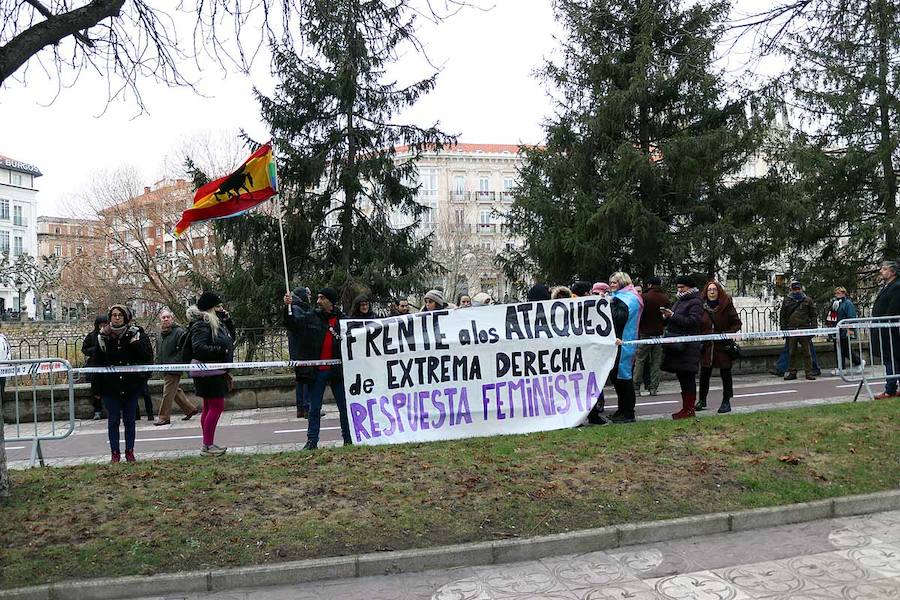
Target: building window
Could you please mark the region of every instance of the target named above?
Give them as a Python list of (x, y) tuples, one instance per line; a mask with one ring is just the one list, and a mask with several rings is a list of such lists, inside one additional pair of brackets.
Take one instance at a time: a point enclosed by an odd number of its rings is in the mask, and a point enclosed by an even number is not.
[(55, 227), (55, 233), (56, 235), (60, 235), (61, 231), (60, 227)]
[(5, 220), (10, 220), (10, 203), (8, 199), (0, 199), (0, 219)]
[(429, 228), (433, 228), (435, 224), (437, 209), (437, 203), (433, 201), (423, 203), (426, 209), (422, 214), (420, 223), (424, 227)]
[(76, 249), (76, 255), (80, 255), (83, 254), (83, 247), (81, 246), (77, 246)]
[(54, 250), (54, 254), (57, 258), (62, 256), (62, 246), (60, 245), (55, 245)]
[(479, 212), (479, 225), (487, 225), (491, 224), (491, 210), (484, 209)]
[(173, 250), (173, 242), (171, 241), (166, 241), (165, 244), (165, 252), (170, 254)]
[(456, 209), (458, 210), (455, 210), (455, 223), (458, 224), (463, 224), (465, 220), (464, 210), (460, 209)]
[(15, 236), (13, 246), (13, 256), (19, 256), (23, 254), (23, 238), (19, 236)]
[(459, 195), (463, 194), (465, 190), (465, 176), (461, 175), (456, 175), (453, 179), (453, 192)]
[(505, 177), (503, 180), (503, 190), (506, 191), (511, 191), (515, 186), (514, 179), (511, 177)]
[(486, 192), (490, 191), (490, 179), (489, 175), (482, 174), (479, 178), (479, 192)]
[(10, 180), (12, 185), (22, 187), (22, 174), (12, 172)]
[(23, 211), (21, 206), (13, 205), (13, 224), (19, 226), (23, 226), (26, 224), (25, 220), (23, 216)]
[(436, 169), (419, 169), (419, 181), (420, 185), (419, 192), (419, 196), (436, 196), (438, 191), (438, 177)]
[(0, 252), (10, 252), (10, 233), (6, 231), (0, 231)]

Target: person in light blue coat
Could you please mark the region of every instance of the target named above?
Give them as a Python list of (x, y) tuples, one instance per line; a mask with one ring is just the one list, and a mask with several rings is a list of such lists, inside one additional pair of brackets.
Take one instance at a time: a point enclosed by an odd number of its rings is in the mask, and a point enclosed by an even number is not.
[[(637, 346), (631, 345), (621, 345), (620, 350), (620, 356), (614, 372), (614, 385), (618, 398), (618, 408), (611, 418), (613, 423), (630, 423), (635, 421), (635, 411), (636, 397), (633, 379), (633, 372), (634, 360)], [(614, 272), (609, 279), (609, 284), (613, 297), (624, 303), (628, 309), (628, 318), (621, 338), (623, 342), (633, 341), (639, 338), (638, 328), (643, 307), (643, 300), (633, 285), (632, 280), (628, 274), (623, 272)]]

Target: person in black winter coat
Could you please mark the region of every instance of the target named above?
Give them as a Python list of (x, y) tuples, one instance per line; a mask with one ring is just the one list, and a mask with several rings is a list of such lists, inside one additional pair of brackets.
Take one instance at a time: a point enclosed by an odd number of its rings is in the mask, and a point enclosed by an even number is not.
[[(117, 463), (121, 460), (119, 429), (119, 421), (124, 421), (126, 442), (125, 453), (127, 462), (135, 462), (134, 448), (136, 429), (136, 414), (138, 397), (146, 380), (146, 372), (137, 373), (109, 373), (99, 375), (99, 387), (108, 415), (108, 433), (112, 456), (111, 462)], [(93, 354), (93, 360), (97, 366), (149, 365), (153, 363), (153, 353), (150, 339), (141, 327), (131, 323), (132, 317), (130, 310), (122, 304), (112, 305), (108, 313), (109, 322), (99, 330), (98, 342)]]
[[(675, 419), (694, 417), (697, 392), (697, 383), (696, 378), (699, 367), (702, 343), (697, 342), (663, 344), (663, 359), (661, 367), (663, 371), (675, 373), (679, 381), (682, 399), (682, 409), (671, 416)], [(689, 336), (698, 335), (702, 326), (703, 306), (699, 291), (693, 277), (685, 275), (676, 279), (677, 300), (671, 309), (665, 308), (660, 309), (666, 323), (665, 337)]]
[[(891, 376), (900, 375), (900, 334), (895, 326), (890, 329), (872, 330), (873, 354), (880, 356), (884, 364), (887, 377), (884, 392), (875, 396), (878, 400), (898, 396), (898, 378)], [(898, 280), (898, 263), (891, 261), (884, 261), (880, 269), (880, 274), (884, 283), (875, 300), (872, 312), (872, 317), (897, 317), (900, 322), (900, 280)]]
[[(317, 306), (314, 310), (299, 311), (291, 317), (295, 320), (293, 326), (299, 332), (303, 347), (302, 354), (322, 360), (341, 359), (341, 353), (339, 321), (344, 317), (337, 305), (338, 301), (338, 294), (333, 288), (327, 287), (319, 291), (316, 302)], [(318, 446), (321, 418), (320, 413), (325, 387), (330, 386), (339, 410), (339, 417), (344, 445), (352, 445), (343, 382), (343, 373), (341, 365), (322, 365), (314, 369), (314, 377), (310, 391), (309, 420), (305, 450), (314, 450)], [(291, 295), (285, 295), (284, 302), (286, 306), (291, 304)]]
[[(288, 346), (291, 360), (314, 360), (318, 358), (318, 354), (303, 343), (303, 330), (298, 325), (298, 320), (293, 317), (309, 311), (309, 289), (304, 287), (298, 287), (293, 292), (290, 305), (284, 305), (282, 313), (283, 323), (288, 333)], [(315, 375), (314, 367), (295, 367), (295, 397), (297, 413), (297, 418), (307, 418), (309, 410), (309, 390)]]
[[(98, 338), (101, 327), (109, 321), (107, 314), (105, 314), (95, 316), (94, 327), (93, 331), (88, 333), (84, 338), (81, 350), (83, 354), (87, 357), (84, 366), (88, 367), (97, 366), (95, 360), (94, 356), (98, 341)], [(90, 374), (86, 377), (91, 386), (91, 396), (94, 414), (92, 420), (100, 420), (102, 417), (102, 394), (100, 388), (100, 378), (98, 375)]]
[[(234, 351), (235, 328), (219, 297), (214, 292), (206, 291), (201, 295), (196, 305), (187, 308), (187, 316), (190, 322), (186, 343), (189, 344), (190, 363), (233, 363)], [(225, 396), (229, 391), (230, 374), (223, 370), (198, 370), (190, 371), (195, 387), (195, 393), (202, 398), (201, 426), (203, 439), (201, 453), (208, 456), (221, 456), (227, 449), (214, 444), (217, 424), (224, 409)]]

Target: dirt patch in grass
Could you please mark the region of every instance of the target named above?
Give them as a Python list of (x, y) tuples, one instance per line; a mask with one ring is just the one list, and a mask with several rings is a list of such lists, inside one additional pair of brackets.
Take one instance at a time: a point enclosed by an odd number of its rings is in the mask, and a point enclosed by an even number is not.
[[(13, 502), (0, 508), (0, 587), (15, 587), (72, 578), (142, 574), (253, 564), (554, 533), (606, 525), (809, 500), (895, 488), (900, 484), (900, 405), (893, 401), (712, 418), (688, 422), (655, 422), (426, 444), (329, 450), (312, 454), (234, 455), (215, 460), (205, 458), (13, 472)], [(795, 463), (780, 460), (787, 455), (800, 458)]]

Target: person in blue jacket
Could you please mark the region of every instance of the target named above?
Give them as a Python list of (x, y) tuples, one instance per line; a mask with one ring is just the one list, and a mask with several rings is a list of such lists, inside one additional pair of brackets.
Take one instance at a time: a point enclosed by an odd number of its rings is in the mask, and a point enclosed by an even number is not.
[[(618, 406), (616, 411), (610, 418), (613, 423), (630, 423), (635, 422), (635, 411), (636, 397), (633, 379), (633, 368), (637, 346), (631, 345), (621, 345), (619, 358), (613, 373), (614, 383), (618, 398)], [(639, 335), (638, 331), (640, 319), (643, 308), (643, 301), (641, 296), (634, 287), (631, 277), (626, 273), (620, 271), (612, 274), (609, 279), (609, 285), (612, 296), (625, 304), (628, 309), (628, 318), (621, 336), (622, 341), (626, 342), (638, 339)]]

